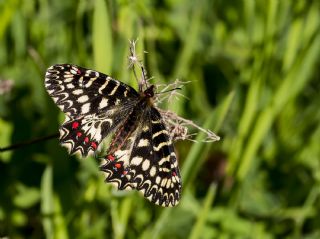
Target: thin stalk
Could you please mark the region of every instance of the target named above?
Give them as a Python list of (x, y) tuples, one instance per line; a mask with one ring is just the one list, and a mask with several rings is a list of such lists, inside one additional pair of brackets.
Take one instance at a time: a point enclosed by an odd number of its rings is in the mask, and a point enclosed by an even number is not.
[(26, 141), (25, 141), (15, 144), (2, 148), (0, 148), (0, 152), (9, 151), (9, 150), (13, 150), (27, 146), (33, 144), (47, 140), (60, 137), (59, 136), (59, 133), (55, 133), (55, 134), (50, 135), (34, 139)]

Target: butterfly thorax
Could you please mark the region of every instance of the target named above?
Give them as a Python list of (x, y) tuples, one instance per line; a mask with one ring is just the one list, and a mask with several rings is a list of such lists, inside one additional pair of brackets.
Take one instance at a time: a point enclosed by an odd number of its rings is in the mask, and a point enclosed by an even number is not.
[(152, 85), (149, 87), (141, 93), (140, 92), (140, 97), (142, 101), (146, 101), (147, 102), (149, 106), (153, 106), (154, 89), (154, 85)]
[(116, 131), (114, 136), (111, 142), (110, 146), (108, 150), (108, 154), (112, 154), (113, 153), (117, 150), (119, 150), (132, 134), (133, 132), (137, 127), (137, 125), (140, 121), (140, 119), (143, 115), (143, 113), (147, 107), (152, 107), (153, 105), (154, 89), (154, 84), (147, 88), (147, 89), (140, 93), (140, 100), (128, 115), (121, 125)]

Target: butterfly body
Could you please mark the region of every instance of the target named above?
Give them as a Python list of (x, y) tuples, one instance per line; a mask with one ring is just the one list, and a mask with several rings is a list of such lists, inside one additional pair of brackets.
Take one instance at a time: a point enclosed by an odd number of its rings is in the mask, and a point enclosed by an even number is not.
[(135, 189), (141, 192), (149, 201), (162, 206), (174, 206), (179, 202), (181, 191), (181, 179), (172, 140), (159, 111), (155, 107), (153, 101), (155, 96), (153, 84), (144, 90), (137, 91), (131, 87), (104, 74), (96, 71), (69, 64), (58, 64), (48, 68), (46, 75), (45, 84), (47, 91), (57, 105), (66, 115), (65, 121), (60, 128), (60, 143), (67, 148), (70, 154), (79, 153), (84, 157), (97, 151), (100, 145), (106, 137), (113, 134), (109, 147), (100, 159), (102, 160), (100, 170), (104, 172), (107, 182), (115, 184), (120, 190), (127, 189)]

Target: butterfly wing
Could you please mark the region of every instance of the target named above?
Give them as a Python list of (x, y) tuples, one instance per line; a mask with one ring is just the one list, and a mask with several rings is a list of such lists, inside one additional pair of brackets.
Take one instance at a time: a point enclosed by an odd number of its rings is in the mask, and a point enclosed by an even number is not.
[(63, 146), (67, 147), (70, 153), (80, 152), (81, 155), (87, 156), (89, 152), (96, 150), (101, 141), (119, 125), (132, 110), (139, 98), (139, 94), (131, 87), (104, 74), (96, 71), (86, 69), (75, 65), (67, 64), (60, 64), (49, 67), (46, 73), (45, 84), (47, 91), (57, 105), (66, 115), (66, 120), (60, 128), (60, 142)]
[(109, 134), (115, 132), (113, 139), (101, 166), (101, 170), (105, 172), (107, 182), (115, 183), (119, 189), (138, 189), (149, 201), (162, 206), (174, 206), (179, 202), (181, 190), (181, 178), (171, 138), (162, 120), (160, 113), (149, 103), (148, 99), (142, 99), (138, 93), (132, 88), (99, 72), (68, 64), (60, 64), (48, 68), (46, 75), (45, 85), (48, 92), (58, 106), (66, 115), (66, 119), (60, 128), (60, 141), (63, 146), (67, 147), (70, 153), (80, 152), (84, 157), (89, 153), (96, 150), (101, 141)]
[(150, 107), (145, 110), (143, 119), (147, 119), (135, 127), (135, 131), (131, 131), (130, 135), (126, 136), (127, 139), (125, 144), (114, 152), (106, 156), (100, 170), (105, 171), (106, 181), (116, 184), (119, 189), (135, 189), (141, 192), (147, 199), (156, 204), (167, 207), (176, 205), (180, 201), (181, 187), (181, 180), (175, 152), (170, 136), (162, 120), (159, 112), (154, 107)]

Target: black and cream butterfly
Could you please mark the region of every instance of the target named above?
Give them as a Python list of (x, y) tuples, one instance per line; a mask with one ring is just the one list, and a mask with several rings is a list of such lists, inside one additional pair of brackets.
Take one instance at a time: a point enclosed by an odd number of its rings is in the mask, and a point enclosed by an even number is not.
[(79, 153), (84, 157), (97, 151), (99, 146), (108, 135), (112, 135), (111, 142), (104, 156), (100, 157), (102, 161), (100, 168), (105, 174), (106, 181), (115, 184), (120, 190), (129, 189), (135, 189), (143, 193), (144, 197), (156, 204), (167, 207), (174, 206), (179, 202), (181, 193), (181, 178), (172, 140), (164, 122), (159, 112), (154, 106), (153, 102), (154, 96), (154, 86), (152, 85), (138, 92), (131, 87), (102, 73), (69, 64), (56, 64), (47, 69), (45, 80), (45, 86), (49, 94), (57, 105), (66, 114), (66, 119), (60, 127), (60, 143), (67, 148), (70, 154)]

